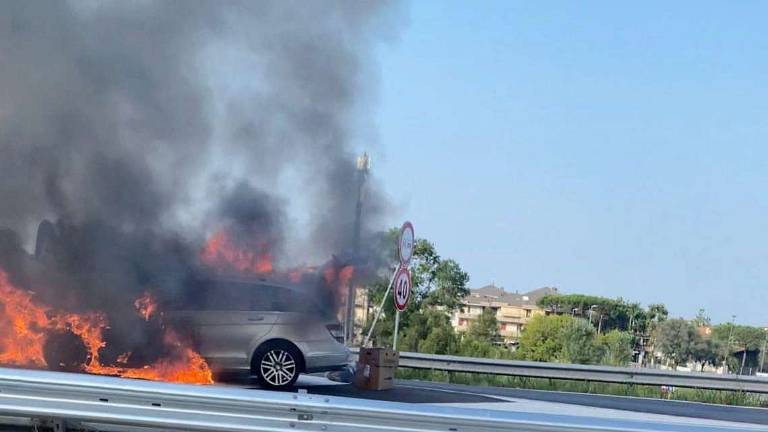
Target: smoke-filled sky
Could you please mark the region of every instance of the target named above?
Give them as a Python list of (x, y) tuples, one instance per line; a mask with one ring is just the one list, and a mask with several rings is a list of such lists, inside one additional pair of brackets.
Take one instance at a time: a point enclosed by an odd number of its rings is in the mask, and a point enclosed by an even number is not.
[(691, 317), (702, 307), (717, 321), (729, 321), (734, 313), (738, 323), (768, 325), (768, 194), (768, 86), (764, 83), (768, 70), (768, 5), (763, 2), (569, 2), (431, 2), (415, 1), (407, 9), (408, 25), (397, 42), (381, 49), (382, 97), (377, 117), (386, 154), (373, 162), (375, 171), (388, 173), (387, 188), (406, 217), (414, 221), (417, 233), (435, 241), (441, 254), (456, 258), (470, 274), (473, 287), (494, 282), (511, 290), (523, 291), (552, 285), (568, 291), (668, 304), (672, 315)]
[[(226, 1), (130, 1), (3, 1), (0, 28), (0, 225), (20, 232), (27, 248), (34, 244), (34, 230), (43, 218), (79, 223), (97, 220), (126, 231), (149, 229), (178, 232), (186, 238), (204, 237), (224, 223), (254, 216), (284, 260), (303, 261), (325, 258), (348, 247), (356, 193), (354, 165), (359, 128), (370, 123), (369, 105), (377, 87), (377, 77), (369, 64), (371, 46), (387, 33), (390, 4), (382, 2)], [(375, 183), (371, 185), (370, 222), (374, 224), (380, 209)]]

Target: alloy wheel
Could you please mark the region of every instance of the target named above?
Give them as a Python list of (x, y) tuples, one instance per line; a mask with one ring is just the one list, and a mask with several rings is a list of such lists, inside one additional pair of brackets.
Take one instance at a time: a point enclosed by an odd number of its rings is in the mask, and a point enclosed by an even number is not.
[(272, 349), (265, 354), (262, 358), (260, 366), (261, 377), (271, 386), (280, 387), (289, 384), (293, 379), (297, 372), (296, 367), (296, 361), (290, 353), (281, 349)]

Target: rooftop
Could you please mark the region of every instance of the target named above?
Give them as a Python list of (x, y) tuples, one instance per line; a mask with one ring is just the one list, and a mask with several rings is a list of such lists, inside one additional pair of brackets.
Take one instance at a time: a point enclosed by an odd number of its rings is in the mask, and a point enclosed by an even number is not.
[(558, 288), (546, 287), (540, 288), (524, 293), (513, 292), (513, 293), (505, 291), (503, 287), (499, 287), (492, 284), (479, 288), (470, 290), (470, 295), (464, 299), (466, 303), (484, 305), (490, 305), (495, 304), (499, 306), (508, 305), (512, 306), (535, 305), (537, 301), (546, 295), (558, 293)]

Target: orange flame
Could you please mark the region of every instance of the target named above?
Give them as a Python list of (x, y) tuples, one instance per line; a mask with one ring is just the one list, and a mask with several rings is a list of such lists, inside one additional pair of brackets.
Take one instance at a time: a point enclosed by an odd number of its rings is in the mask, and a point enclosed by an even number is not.
[(41, 367), (46, 365), (43, 353), (43, 347), (46, 340), (45, 329), (50, 328), (50, 320), (46, 314), (47, 310), (34, 304), (31, 293), (17, 289), (10, 283), (6, 273), (0, 269), (0, 297), (3, 307), (0, 313), (0, 363), (16, 365), (27, 365)]
[(202, 262), (207, 265), (218, 269), (229, 270), (235, 270), (241, 272), (260, 274), (268, 274), (273, 271), (272, 256), (269, 250), (267, 242), (260, 242), (258, 247), (262, 252), (257, 252), (240, 246), (234, 242), (229, 234), (224, 230), (219, 230), (208, 241), (202, 251), (200, 257)]
[[(31, 292), (22, 290), (11, 284), (6, 273), (0, 268), (0, 352), (0, 363), (10, 365), (37, 367), (48, 367), (44, 355), (44, 347), (49, 335), (54, 331), (67, 330), (81, 338), (90, 356), (82, 368), (88, 373), (196, 384), (209, 384), (213, 383), (211, 370), (201, 356), (183, 343), (172, 329), (165, 328), (164, 341), (173, 354), (168, 358), (163, 358), (142, 368), (131, 368), (102, 365), (100, 361), (99, 350), (107, 345), (103, 339), (103, 330), (109, 325), (106, 316), (99, 312), (88, 312), (83, 314), (65, 313), (54, 311), (49, 307), (35, 303)], [(146, 320), (157, 308), (151, 297), (146, 295), (135, 302), (144, 306), (142, 299), (146, 297), (149, 305), (143, 308), (136, 307)], [(120, 357), (125, 362), (131, 353), (127, 353)]]

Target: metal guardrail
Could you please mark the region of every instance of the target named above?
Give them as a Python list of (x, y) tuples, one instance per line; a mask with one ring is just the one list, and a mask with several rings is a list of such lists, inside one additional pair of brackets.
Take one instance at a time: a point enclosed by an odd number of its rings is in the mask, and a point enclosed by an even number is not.
[(665, 385), (682, 387), (764, 393), (768, 393), (768, 379), (762, 377), (731, 375), (722, 375), (641, 368), (617, 367), (504, 360), (401, 352), (399, 366), (409, 368), (487, 374), (586, 381), (646, 385)]
[(108, 431), (226, 431), (230, 432), (277, 431), (377, 432), (395, 430), (403, 432), (488, 432), (501, 430), (551, 432), (580, 431), (584, 432), (653, 431), (688, 432), (730, 432), (762, 429), (749, 427), (711, 426), (562, 415), (481, 410), (431, 405), (373, 401), (348, 398), (276, 392), (228, 387), (180, 385), (97, 376), (0, 368), (0, 425), (39, 431), (46, 429), (62, 432), (67, 430)]

